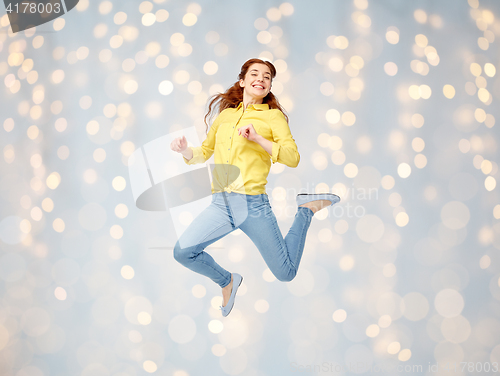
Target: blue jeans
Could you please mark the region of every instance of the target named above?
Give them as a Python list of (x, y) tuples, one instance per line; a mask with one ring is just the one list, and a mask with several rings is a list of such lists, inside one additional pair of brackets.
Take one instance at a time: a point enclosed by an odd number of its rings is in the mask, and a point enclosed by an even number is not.
[(314, 214), (311, 209), (304, 207), (298, 207), (293, 224), (284, 239), (282, 235), (266, 194), (254, 195), (247, 195), (236, 193), (219, 192), (213, 194), (211, 204), (195, 218), (178, 240), (174, 248), (174, 258), (180, 263), (190, 269), (211, 279), (221, 287), (227, 286), (231, 281), (231, 273), (218, 265), (210, 255), (203, 251), (206, 247), (235, 230), (239, 228), (250, 238), (257, 247), (269, 268), (276, 278), (281, 281), (291, 281), (297, 273), (304, 247), (307, 232)]

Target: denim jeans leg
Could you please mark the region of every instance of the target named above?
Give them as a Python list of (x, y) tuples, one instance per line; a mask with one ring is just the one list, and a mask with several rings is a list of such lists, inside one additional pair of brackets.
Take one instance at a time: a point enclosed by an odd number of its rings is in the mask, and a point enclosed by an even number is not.
[(248, 217), (240, 226), (241, 230), (254, 242), (269, 268), (278, 280), (283, 281), (291, 281), (296, 275), (304, 249), (306, 236), (314, 213), (311, 209), (304, 207), (298, 207), (294, 221), (287, 235), (283, 238), (275, 216), (269, 203), (267, 195), (261, 195), (260, 199), (254, 198), (249, 198), (248, 207)]
[(231, 279), (231, 273), (220, 266), (208, 253), (203, 251), (206, 247), (230, 233), (235, 229), (226, 207), (221, 203), (219, 199), (214, 197), (211, 204), (197, 216), (184, 232), (176, 243), (174, 250), (174, 259), (186, 267), (200, 274), (207, 276), (221, 287), (224, 287), (230, 283)]

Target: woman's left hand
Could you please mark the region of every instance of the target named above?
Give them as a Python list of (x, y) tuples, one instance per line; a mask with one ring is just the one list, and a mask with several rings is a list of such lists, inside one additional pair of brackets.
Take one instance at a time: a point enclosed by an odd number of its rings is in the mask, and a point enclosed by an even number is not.
[(259, 136), (259, 135), (255, 130), (253, 126), (254, 125), (250, 123), (250, 124), (243, 126), (238, 129), (238, 133), (239, 135), (244, 137), (250, 141), (256, 142), (256, 141)]

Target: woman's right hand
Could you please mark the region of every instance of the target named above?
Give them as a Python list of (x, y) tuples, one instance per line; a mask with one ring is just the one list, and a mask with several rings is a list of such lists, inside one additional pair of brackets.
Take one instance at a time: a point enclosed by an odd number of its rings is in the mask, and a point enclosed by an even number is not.
[(187, 141), (184, 135), (181, 137), (175, 138), (170, 145), (172, 150), (176, 152), (181, 153), (186, 150), (187, 146)]

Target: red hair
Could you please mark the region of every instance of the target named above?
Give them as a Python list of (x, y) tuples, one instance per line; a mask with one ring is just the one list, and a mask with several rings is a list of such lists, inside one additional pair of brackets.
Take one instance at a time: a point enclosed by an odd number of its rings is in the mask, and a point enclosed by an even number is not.
[[(208, 107), (208, 111), (204, 119), (208, 129), (207, 119), (211, 117), (212, 112), (217, 108), (218, 110), (217, 114), (220, 114), (224, 110), (228, 108), (236, 108), (243, 99), (243, 88), (239, 86), (239, 79), (240, 80), (244, 80), (247, 73), (251, 65), (256, 64), (263, 64), (269, 67), (271, 74), (271, 82), (276, 75), (276, 69), (272, 63), (268, 61), (264, 61), (260, 59), (254, 58), (244, 63), (238, 76), (238, 81), (233, 84), (225, 93), (219, 93), (212, 96)], [(284, 115), (288, 123), (288, 117), (282, 107), (279, 103), (278, 100), (270, 90), (269, 93), (263, 99), (263, 104), (268, 104), (270, 109), (279, 109)]]

